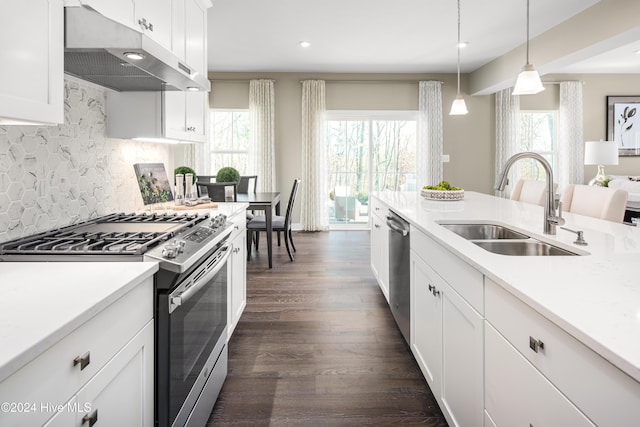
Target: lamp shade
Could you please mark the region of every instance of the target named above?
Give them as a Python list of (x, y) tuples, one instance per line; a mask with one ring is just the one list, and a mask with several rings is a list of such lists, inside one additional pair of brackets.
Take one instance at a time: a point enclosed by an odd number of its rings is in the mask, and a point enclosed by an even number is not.
[(450, 111), (450, 115), (465, 115), (469, 112), (468, 111), (464, 98), (463, 99), (460, 95), (453, 101), (452, 106)]
[(585, 143), (585, 152), (584, 165), (618, 165), (618, 148), (616, 142), (602, 141), (589, 141)]
[(518, 76), (512, 94), (515, 95), (525, 95), (536, 94), (545, 90), (538, 73), (531, 64), (526, 64), (522, 72)]

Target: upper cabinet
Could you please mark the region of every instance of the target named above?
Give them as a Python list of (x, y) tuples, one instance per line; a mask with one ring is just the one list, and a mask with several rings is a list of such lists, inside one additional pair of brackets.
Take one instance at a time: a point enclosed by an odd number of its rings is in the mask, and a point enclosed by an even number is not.
[(80, 0), (75, 4), (71, 0), (67, 0), (66, 5), (69, 6), (86, 6), (98, 12), (102, 15), (116, 22), (126, 25), (131, 28), (137, 29), (139, 28), (135, 23), (135, 17), (134, 0)]
[[(63, 67), (63, 32), (64, 24), (62, 0), (22, 0), (10, 2), (2, 2), (0, 8), (0, 84), (0, 124), (58, 124), (64, 122), (63, 90), (64, 86)], [(25, 28), (29, 29), (25, 37)]]
[(211, 6), (210, 2), (199, 0), (172, 0), (172, 41), (171, 48), (173, 53), (195, 70), (206, 76), (207, 74), (207, 58), (206, 51), (207, 29), (207, 8)]
[(171, 49), (172, 26), (171, 5), (172, 0), (134, 0), (135, 23), (139, 30), (146, 34), (152, 39), (167, 49)]

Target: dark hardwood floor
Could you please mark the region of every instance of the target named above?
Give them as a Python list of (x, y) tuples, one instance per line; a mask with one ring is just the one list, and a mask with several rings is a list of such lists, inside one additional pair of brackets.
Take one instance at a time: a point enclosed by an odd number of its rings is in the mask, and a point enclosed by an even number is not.
[(294, 233), (293, 239), (297, 249), (294, 262), (290, 262), (285, 248), (274, 245), (273, 269), (267, 269), (266, 238), (260, 239), (260, 252), (254, 252), (247, 268), (247, 306), (229, 344), (229, 373), (207, 426), (355, 426), (412, 425), (443, 426), (447, 425), (409, 349), (396, 326), (384, 297), (369, 268), (369, 233), (365, 231), (332, 231), (319, 233)]

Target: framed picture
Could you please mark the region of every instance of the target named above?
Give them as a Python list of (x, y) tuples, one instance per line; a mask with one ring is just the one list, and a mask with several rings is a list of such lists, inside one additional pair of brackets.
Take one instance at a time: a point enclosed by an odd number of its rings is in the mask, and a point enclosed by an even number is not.
[(640, 110), (640, 96), (607, 96), (607, 141), (616, 141), (618, 148), (618, 152), (619, 156), (640, 156)]

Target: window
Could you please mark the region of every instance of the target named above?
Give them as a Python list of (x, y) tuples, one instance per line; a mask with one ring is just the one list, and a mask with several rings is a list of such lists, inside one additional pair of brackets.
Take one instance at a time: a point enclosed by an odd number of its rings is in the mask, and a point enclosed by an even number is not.
[[(557, 169), (559, 165), (558, 156), (558, 144), (557, 128), (558, 116), (557, 111), (520, 111), (519, 116), (520, 131), (519, 138), (519, 151), (528, 151), (535, 152), (543, 156), (550, 164), (554, 172), (557, 176)], [(523, 179), (541, 180), (545, 181), (545, 172), (539, 162), (531, 159), (522, 159), (518, 165), (519, 177)]]
[(380, 112), (374, 111), (356, 112), (352, 111), (346, 112), (332, 111), (327, 113), (327, 199), (330, 225), (344, 224), (355, 225), (367, 224), (369, 219), (368, 196), (370, 192), (388, 189), (396, 191), (415, 191), (416, 158), (416, 112)]
[(214, 175), (221, 167), (231, 166), (235, 168), (242, 174), (246, 174), (248, 167), (249, 145), (250, 141), (249, 128), (249, 110), (210, 110), (210, 156), (211, 174)]

